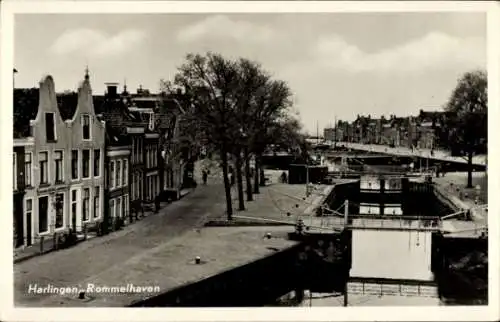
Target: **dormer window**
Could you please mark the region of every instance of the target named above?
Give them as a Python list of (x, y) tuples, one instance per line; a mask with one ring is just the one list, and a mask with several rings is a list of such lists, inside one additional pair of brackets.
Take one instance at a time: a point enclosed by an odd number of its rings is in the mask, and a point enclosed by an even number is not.
[(82, 114), (82, 121), (83, 139), (85, 140), (89, 140), (91, 139), (90, 126), (90, 117), (88, 114), (84, 114), (83, 116)]
[(46, 136), (46, 140), (49, 141), (54, 141), (56, 140), (55, 121), (55, 117), (54, 113), (45, 113), (45, 118)]

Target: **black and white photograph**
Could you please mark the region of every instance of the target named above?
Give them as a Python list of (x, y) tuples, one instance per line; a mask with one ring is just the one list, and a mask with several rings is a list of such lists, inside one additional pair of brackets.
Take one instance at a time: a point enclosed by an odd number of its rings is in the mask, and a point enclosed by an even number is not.
[[(58, 1), (47, 1), (45, 10), (39, 2), (31, 8), (24, 2), (7, 1), (2, 9), (2, 61), (3, 175), (7, 175), (2, 197), (5, 245), (6, 290), (14, 289), (8, 321), (15, 320), (16, 309), (36, 308), (30, 320), (57, 320), (44, 309), (80, 308), (65, 319), (91, 320), (81, 309), (94, 308), (127, 309), (106, 315), (115, 319), (127, 319), (127, 312), (150, 312), (152, 308), (188, 308), (193, 319), (200, 308), (241, 308), (240, 320), (252, 319), (252, 310), (272, 308), (279, 312), (300, 312), (313, 321), (316, 308), (336, 308), (334, 319), (345, 319), (361, 308), (385, 308), (389, 316), (392, 309), (410, 321), (418, 316), (404, 315), (406, 310), (420, 310), (419, 319), (440, 319), (424, 313), (436, 309), (476, 309), (454, 319), (493, 319), (492, 311), (498, 314), (498, 242), (488, 240), (497, 237), (498, 226), (488, 213), (488, 187), (497, 187), (498, 173), (488, 184), (488, 107), (499, 92), (491, 88), (490, 45), (494, 3), (444, 5), (446, 10), (382, 10), (393, 5), (390, 1), (373, 10), (319, 9), (300, 12), (306, 2), (248, 3), (224, 9), (224, 2), (172, 4), (160, 1), (141, 7), (139, 2), (76, 2), (58, 7)], [(173, 319), (166, 310), (158, 319)], [(379, 317), (373, 313), (357, 320)]]

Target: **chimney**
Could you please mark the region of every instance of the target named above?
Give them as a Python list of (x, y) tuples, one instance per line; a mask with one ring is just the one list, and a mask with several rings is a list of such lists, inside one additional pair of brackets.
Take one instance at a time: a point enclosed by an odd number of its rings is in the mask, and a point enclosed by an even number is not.
[(106, 96), (109, 98), (117, 98), (118, 96), (118, 83), (105, 83), (106, 87), (107, 87)]

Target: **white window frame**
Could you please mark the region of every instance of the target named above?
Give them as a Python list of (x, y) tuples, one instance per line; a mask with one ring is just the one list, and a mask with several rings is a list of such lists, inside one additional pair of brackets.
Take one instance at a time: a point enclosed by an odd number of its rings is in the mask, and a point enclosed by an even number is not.
[[(77, 188), (73, 188), (75, 189), (70, 189), (70, 193), (69, 198), (68, 197), (70, 203), (69, 205), (69, 209), (70, 227), (76, 229), (78, 226), (78, 222), (76, 222), (76, 227), (72, 227), (72, 220), (73, 216), (72, 212), (73, 204), (75, 205), (75, 211), (76, 211), (75, 215), (76, 219), (78, 219), (78, 215), (79, 209), (78, 204), (79, 204), (78, 200), (79, 194), (79, 189)], [(75, 200), (73, 200), (73, 190), (75, 193)]]
[(17, 153), (15, 152), (13, 152), (13, 171), (12, 169), (13, 175), (13, 188), (15, 192), (18, 188), (17, 183), (17, 177), (18, 173), (17, 168)]
[[(61, 179), (60, 183), (63, 183), (65, 180), (65, 173), (64, 154), (64, 150), (60, 149), (62, 150), (55, 150), (54, 153), (54, 159), (53, 157), (54, 163), (54, 175), (58, 174), (57, 173), (56, 168), (56, 162), (55, 156), (57, 152), (61, 152)], [(56, 177), (54, 177), (54, 181), (55, 183), (59, 183)]]
[[(82, 162), (82, 154), (80, 149), (71, 149), (70, 164), (70, 177), (72, 182), (75, 182), (80, 180), (81, 176), (80, 170)], [(77, 178), (73, 178), (72, 173), (73, 175), (73, 151), (77, 151), (77, 168)]]
[[(82, 134), (82, 140), (85, 141), (92, 141), (92, 119), (90, 114), (88, 113), (83, 113), (85, 114), (81, 114), (81, 118)], [(87, 139), (84, 138), (84, 130), (83, 132), (84, 125), (84, 121), (85, 117), (88, 117), (89, 123), (89, 138)]]
[[(92, 192), (90, 188), (91, 187), (83, 187), (82, 190), (82, 199), (81, 197), (82, 203), (82, 216), (81, 214), (82, 222), (85, 223), (89, 223), (91, 220), (92, 213), (91, 212), (90, 206), (90, 202), (92, 199)], [(86, 221), (85, 219), (85, 214), (83, 210), (84, 210), (85, 200), (85, 191), (87, 188), (89, 192), (88, 205), (88, 217)]]
[[(81, 156), (81, 169), (82, 167), (81, 175), (82, 179), (90, 179), (92, 176), (93, 172), (93, 168), (92, 155), (93, 155), (92, 150), (94, 149), (82, 149)], [(88, 166), (87, 168), (88, 172), (88, 176), (84, 177), (84, 152), (87, 151), (88, 151), (88, 155), (89, 157), (88, 162)]]
[[(123, 159), (122, 162), (122, 173), (123, 175), (122, 179), (122, 183), (124, 187), (128, 185), (128, 174), (129, 170), (128, 159)], [(125, 170), (126, 168), (126, 172)]]
[(123, 214), (124, 218), (128, 218), (129, 216), (129, 211), (128, 206), (129, 208), (128, 200), (129, 196), (127, 193), (125, 196), (124, 194), (122, 200), (122, 204)]
[[(52, 205), (51, 207), (50, 196), (47, 194), (42, 194), (37, 196), (37, 205), (36, 203), (37, 210), (36, 212), (38, 216), (37, 215), (37, 220), (36, 231), (38, 232), (38, 236), (45, 236), (50, 234), (51, 220), (50, 212)], [(39, 205), (39, 199), (44, 197), (47, 197), (47, 230), (43, 232), (40, 232), (40, 209), (38, 209)]]
[(122, 172), (121, 163), (121, 159), (117, 159), (119, 160), (116, 160), (116, 165), (115, 163), (116, 170), (115, 168), (116, 174), (116, 187), (118, 188), (122, 186)]
[(58, 228), (56, 228), (57, 216), (56, 209), (54, 208), (55, 219), (54, 224), (54, 231), (57, 232), (65, 229), (66, 227), (66, 206), (65, 208), (66, 202), (66, 193), (64, 192), (59, 192), (54, 195), (54, 199), (56, 199), (56, 197), (58, 194), (62, 194), (63, 196), (63, 203), (62, 207), (63, 217), (63, 222), (62, 227)]
[(123, 198), (119, 197), (115, 199), (115, 213), (117, 218), (122, 218), (122, 199)]
[[(93, 219), (96, 220), (100, 219), (101, 215), (101, 203), (102, 197), (101, 188), (100, 186), (96, 186), (95, 188), (94, 186), (94, 192), (92, 196), (93, 204), (92, 211)], [(96, 196), (95, 192), (96, 190), (99, 191), (99, 197), (98, 195), (99, 200), (97, 200), (97, 210), (96, 207)], [(97, 217), (96, 214), (96, 209), (97, 211)]]
[[(49, 163), (50, 158), (50, 154), (48, 150), (43, 150), (38, 152), (37, 160), (38, 162), (38, 179), (39, 185), (50, 185), (50, 161)], [(47, 176), (47, 181), (43, 183), (42, 184), (41, 178), (42, 180), (41, 171), (40, 160), (40, 156), (42, 153), (46, 153), (47, 157), (46, 162), (47, 171), (46, 178)]]
[(115, 175), (116, 167), (115, 162), (116, 161), (112, 160), (110, 162), (109, 174), (110, 172), (109, 179), (109, 185), (110, 189), (114, 189), (115, 187)]
[[(34, 179), (33, 152), (25, 152), (24, 165), (23, 171), (25, 172), (24, 175), (25, 187), (33, 187), (34, 183)], [(30, 166), (27, 172), (26, 169), (26, 156), (29, 155), (30, 157)], [(28, 172), (30, 176), (30, 180), (29, 184), (28, 184), (26, 176)]]
[[(103, 160), (103, 153), (100, 148), (96, 149), (92, 149), (93, 153), (92, 163), (91, 168), (92, 166), (92, 177), (96, 178), (100, 178), (102, 171), (101, 164)], [(97, 176), (96, 176), (94, 171), (95, 167), (96, 153), (96, 151), (99, 151), (99, 155), (98, 170), (99, 172)]]

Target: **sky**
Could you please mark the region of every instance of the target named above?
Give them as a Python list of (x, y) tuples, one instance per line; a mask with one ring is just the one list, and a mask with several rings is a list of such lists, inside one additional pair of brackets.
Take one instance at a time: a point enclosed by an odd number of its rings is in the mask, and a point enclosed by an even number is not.
[(294, 109), (298, 112), (306, 130), (313, 134), (333, 124), (335, 119), (352, 121), (359, 114), (374, 117), (393, 114), (400, 116), (415, 115), (420, 110), (440, 110), (446, 102), (461, 75), (469, 70), (486, 69), (486, 15), (482, 13), (318, 13), (286, 14), (282, 13), (194, 14), (18, 14), (15, 19), (14, 60), (18, 72), (15, 77), (15, 87), (37, 87), (42, 75), (51, 74), (54, 78), (56, 91), (75, 90), (83, 78), (86, 64), (90, 71), (90, 79), (94, 93), (103, 94), (106, 82), (126, 83), (129, 91), (135, 91), (139, 85), (154, 92), (159, 90), (160, 79), (172, 79), (188, 53), (218, 52), (229, 58), (245, 57), (257, 61), (277, 79), (287, 81), (293, 93)]

